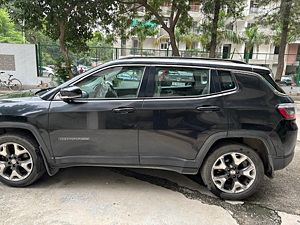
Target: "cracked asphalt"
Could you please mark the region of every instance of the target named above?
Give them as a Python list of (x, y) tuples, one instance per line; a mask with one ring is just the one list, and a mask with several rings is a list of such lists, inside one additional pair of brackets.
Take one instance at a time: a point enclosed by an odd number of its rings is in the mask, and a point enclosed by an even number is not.
[[(241, 202), (235, 202), (225, 201), (215, 197), (199, 182), (196, 176), (186, 176), (172, 172), (159, 170), (88, 167), (77, 167), (60, 170), (58, 174), (52, 177), (45, 175), (36, 183), (26, 188), (13, 188), (0, 184), (0, 224), (46, 224), (51, 225), (60, 224), (64, 225), (75, 224), (104, 224), (115, 225), (138, 224), (185, 224), (189, 225), (198, 224), (237, 224), (242, 225), (255, 224), (274, 225), (278, 224), (289, 225), (300, 225), (300, 180), (299, 176), (300, 166), (300, 135), (299, 135), (293, 162), (286, 168), (276, 172), (274, 179), (265, 178), (263, 183), (257, 193), (245, 201)], [(300, 109), (300, 102), (297, 102), (298, 112)]]

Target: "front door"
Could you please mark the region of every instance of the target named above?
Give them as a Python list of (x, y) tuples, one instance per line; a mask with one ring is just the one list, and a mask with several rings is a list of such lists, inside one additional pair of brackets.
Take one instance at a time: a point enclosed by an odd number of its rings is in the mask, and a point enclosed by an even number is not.
[(70, 103), (59, 100), (51, 103), (49, 115), (49, 129), (53, 152), (57, 163), (75, 165), (93, 164), (110, 165), (136, 165), (139, 163), (138, 154), (138, 126), (143, 99), (139, 97), (139, 91), (145, 67), (139, 66), (114, 66), (86, 76), (85, 78), (76, 83), (72, 84), (81, 88), (83, 92), (83, 98), (77, 99)]

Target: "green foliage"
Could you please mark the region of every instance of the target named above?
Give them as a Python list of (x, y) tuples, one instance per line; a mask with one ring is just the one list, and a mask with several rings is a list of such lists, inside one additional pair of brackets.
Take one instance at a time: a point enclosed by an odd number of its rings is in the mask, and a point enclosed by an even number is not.
[(131, 26), (131, 30), (130, 34), (132, 35), (136, 35), (140, 44), (141, 51), (141, 55), (143, 55), (143, 50), (142, 52), (143, 46), (143, 42), (146, 40), (147, 36), (155, 36), (159, 31), (156, 24), (151, 21), (139, 20), (135, 19), (133, 22), (133, 24)]
[(178, 37), (178, 40), (181, 41), (185, 42), (188, 47), (191, 48), (194, 42), (200, 42), (201, 40), (201, 36), (199, 34), (192, 32), (184, 34), (183, 34)]
[[(282, 31), (282, 27), (281, 25), (277, 25), (277, 27), (273, 26), (273, 29), (275, 29), (275, 34), (271, 36), (275, 46), (279, 46), (280, 44), (281, 37)], [(300, 39), (300, 32), (297, 28), (297, 30), (290, 30), (287, 37), (287, 43), (295, 42), (296, 41)], [(299, 28), (300, 30), (300, 27)]]
[(226, 32), (221, 33), (226, 29), (222, 29), (225, 25), (225, 20), (229, 18), (233, 19), (233, 21), (243, 16), (243, 11), (245, 7), (245, 0), (203, 0), (202, 3), (203, 4), (202, 11), (203, 15), (205, 15), (205, 21), (202, 28), (204, 30), (203, 34), (205, 35), (207, 45), (206, 48), (210, 50), (210, 57), (215, 57), (215, 52), (218, 42), (223, 39), (227, 39), (226, 34), (230, 34)]
[[(189, 31), (189, 30), (192, 25), (192, 18), (188, 13), (190, 9), (189, 3), (195, 1), (177, 0), (147, 0), (149, 1), (142, 0), (138, 0), (134, 1), (130, 0), (117, 0), (117, 2), (124, 4), (127, 8), (127, 10), (131, 12), (131, 17), (137, 16), (137, 9), (141, 7), (141, 6), (145, 7), (145, 15), (144, 20), (151, 20), (155, 23), (161, 25), (164, 30), (168, 33), (171, 46), (172, 46), (173, 55), (179, 55), (178, 47), (176, 43), (175, 34), (175, 28), (180, 29), (181, 33), (185, 33)], [(162, 9), (164, 5), (169, 5), (169, 9), (167, 18), (169, 19), (169, 23), (166, 23), (165, 20), (166, 16)]]
[(16, 31), (14, 23), (10, 20), (8, 13), (3, 9), (0, 8), (0, 43), (23, 43), (24, 41), (23, 37), (21, 32)]
[(59, 41), (59, 46), (67, 68), (70, 79), (74, 76), (69, 68), (71, 64), (71, 60), (69, 55), (70, 50), (76, 53), (78, 48), (72, 46), (86, 46), (87, 41), (93, 37), (93, 30), (97, 28), (100, 25), (105, 25), (107, 30), (109, 29), (110, 25), (123, 27), (120, 18), (124, 18), (122, 8), (114, 1), (104, 1), (60, 0), (35, 0), (31, 1), (17, 0), (13, 0), (11, 7), (11, 15), (16, 22), (25, 21), (24, 27), (27, 29), (41, 30), (54, 41)]
[(250, 28), (246, 28), (246, 30), (244, 31), (242, 39), (245, 44), (246, 52), (248, 53), (252, 47), (258, 46), (262, 44), (266, 44), (269, 43), (269, 37), (264, 34), (265, 33), (259, 32), (258, 26), (254, 26)]
[(207, 20), (211, 20), (214, 18), (215, 8), (217, 1), (220, 1), (221, 6), (220, 11), (227, 18), (231, 18), (235, 19), (242, 18), (243, 16), (243, 11), (245, 7), (246, 1), (244, 0), (203, 0), (202, 2), (203, 8), (202, 6), (202, 11), (204, 14)]
[[(233, 30), (231, 30), (227, 29), (227, 27), (226, 20), (227, 20), (229, 15), (224, 12), (223, 10), (219, 11), (219, 17), (217, 25), (217, 29), (215, 33), (216, 37), (216, 43), (217, 45), (221, 43), (222, 41), (227, 40), (232, 42), (236, 44), (240, 44), (243, 42), (242, 38), (238, 33)], [(214, 35), (215, 34), (211, 31), (213, 30), (213, 26), (211, 20), (206, 20), (198, 29), (200, 36), (199, 40), (202, 46), (204, 46), (205, 50), (210, 50), (211, 46), (212, 35)], [(208, 18), (210, 18), (209, 14), (208, 16), (207, 14)], [(211, 8), (206, 9), (207, 10)]]
[[(268, 6), (269, 10), (259, 18), (260, 22), (265, 25), (270, 26), (272, 30), (282, 30), (282, 25), (284, 20), (287, 20), (289, 24), (289, 33), (293, 33), (295, 35), (299, 35), (300, 33), (300, 19), (299, 15), (300, 9), (300, 1), (273, 0), (274, 1), (265, 0), (261, 0), (260, 3), (260, 7)], [(286, 5), (290, 10), (290, 14), (288, 15), (284, 15), (284, 12), (281, 8), (285, 7)]]
[(252, 48), (256, 46), (257, 48), (262, 44), (268, 44), (270, 40), (270, 37), (261, 32), (259, 32), (258, 26), (254, 26), (250, 28), (248, 28), (246, 29), (243, 34), (242, 39), (245, 44), (245, 60), (247, 64), (249, 61), (249, 53)]
[(34, 95), (34, 93), (30, 92), (22, 92), (24, 93), (20, 93), (10, 94), (6, 97), (9, 98), (15, 98), (26, 97), (30, 97)]
[(278, 65), (276, 73), (275, 79), (279, 81), (284, 71), (285, 62), (285, 56), (284, 58), (287, 43), (293, 39), (292, 37), (300, 37), (300, 19), (299, 15), (300, 7), (300, 1), (288, 0), (275, 0), (270, 3), (277, 3), (272, 5), (266, 0), (262, 0), (260, 4), (263, 6), (269, 6), (270, 10), (269, 10), (263, 15), (260, 18), (263, 24), (271, 26), (271, 29), (277, 31), (277, 34), (273, 38), (278, 46), (279, 46)]
[(69, 75), (68, 70), (72, 69), (70, 68), (72, 67), (67, 68), (69, 67), (65, 66), (65, 62), (64, 59), (61, 58), (57, 60), (55, 64), (55, 72), (56, 70), (55, 76), (56, 76), (59, 83), (61, 83), (67, 81), (69, 79)]
[[(113, 60), (113, 41), (114, 37), (113, 36), (109, 34), (105, 36), (102, 32), (98, 31), (97, 31), (93, 33), (93, 38), (87, 43), (88, 47), (84, 53), (89, 53), (85, 56), (87, 57), (82, 57), (78, 62), (77, 60), (77, 64), (82, 64), (88, 66), (94, 66), (97, 64), (102, 63)], [(81, 61), (83, 60), (84, 62)]]
[(112, 1), (89, 1), (89, 2), (78, 0), (38, 0), (30, 1), (16, 0), (12, 2), (15, 8), (22, 9), (22, 13), (14, 11), (12, 13), (13, 18), (17, 21), (24, 20), (26, 21), (25, 26), (27, 28), (31, 28), (44, 31), (52, 40), (57, 41), (63, 33), (65, 42), (70, 45), (78, 45), (82, 46), (86, 44), (86, 41), (92, 38), (93, 29), (95, 29), (98, 23), (98, 20), (104, 22), (111, 22), (114, 16), (110, 15), (110, 11), (114, 11)]

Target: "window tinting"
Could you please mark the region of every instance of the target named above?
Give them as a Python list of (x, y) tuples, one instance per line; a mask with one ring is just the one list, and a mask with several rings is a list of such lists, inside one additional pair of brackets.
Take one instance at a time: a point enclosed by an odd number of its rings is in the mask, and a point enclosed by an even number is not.
[(210, 75), (210, 71), (206, 69), (188, 68), (166, 67), (157, 67), (155, 74), (155, 78), (154, 97), (167, 97), (172, 96), (170, 97), (181, 96), (187, 96), (204, 95), (209, 93)]
[(126, 66), (122, 67), (120, 66), (115, 67), (103, 70), (86, 78), (75, 84), (76, 86), (80, 87), (84, 94), (84, 98), (128, 98), (137, 97), (138, 93), (138, 89), (140, 85), (144, 71), (144, 67), (138, 66), (137, 67), (131, 66)]
[(228, 71), (218, 71), (218, 75), (219, 75), (221, 91), (225, 91), (227, 90), (234, 89), (236, 86), (234, 82), (233, 78), (230, 72)]

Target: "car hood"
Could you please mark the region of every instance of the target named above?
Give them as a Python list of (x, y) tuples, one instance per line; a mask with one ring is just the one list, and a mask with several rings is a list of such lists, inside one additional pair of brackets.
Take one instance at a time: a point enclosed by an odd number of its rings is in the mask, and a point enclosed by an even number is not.
[(41, 100), (41, 98), (37, 97), (21, 97), (17, 98), (10, 98), (0, 99), (0, 103), (9, 103), (20, 102), (24, 102), (33, 100), (34, 101)]
[(0, 116), (30, 116), (36, 115), (42, 113), (47, 113), (49, 108), (50, 102), (51, 101), (46, 101), (41, 99), (40, 97), (34, 96), (32, 97), (12, 98), (4, 99), (0, 100)]

